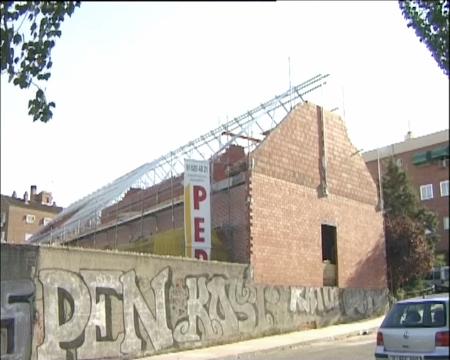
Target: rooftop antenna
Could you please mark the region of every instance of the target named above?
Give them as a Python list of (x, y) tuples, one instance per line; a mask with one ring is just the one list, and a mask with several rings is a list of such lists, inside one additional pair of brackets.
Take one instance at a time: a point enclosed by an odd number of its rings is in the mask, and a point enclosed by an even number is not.
[(408, 120), (408, 131), (405, 137), (405, 140), (408, 140), (412, 138), (411, 123), (411, 122), (412, 121)]
[(342, 107), (343, 117), (345, 120), (345, 101), (344, 90), (344, 86), (343, 83), (341, 87), (342, 93)]

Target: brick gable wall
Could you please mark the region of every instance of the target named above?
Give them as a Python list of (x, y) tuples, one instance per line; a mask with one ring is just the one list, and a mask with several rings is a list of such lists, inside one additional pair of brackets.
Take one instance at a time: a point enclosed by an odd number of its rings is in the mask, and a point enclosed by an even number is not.
[(348, 139), (343, 122), (339, 117), (325, 112), (324, 116), (327, 162), (328, 197), (320, 197), (321, 174), (320, 169), (320, 143), (318, 109), (313, 104), (303, 104), (292, 111), (251, 155), (252, 168), (250, 174), (249, 192), (250, 198), (250, 223), (251, 263), (254, 268), (255, 280), (261, 283), (309, 286), (323, 286), (323, 271), (321, 241), (321, 224), (337, 226), (338, 287), (386, 288), (386, 272), (382, 213), (376, 212), (377, 198), (376, 187), (362, 159), (353, 146)]

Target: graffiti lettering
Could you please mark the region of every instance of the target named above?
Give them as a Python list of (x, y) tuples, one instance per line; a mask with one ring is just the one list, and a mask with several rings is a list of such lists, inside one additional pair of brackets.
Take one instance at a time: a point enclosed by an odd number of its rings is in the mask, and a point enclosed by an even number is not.
[(291, 288), (290, 311), (295, 312), (302, 312), (310, 314), (322, 313), (337, 308), (339, 305), (339, 289), (334, 287), (326, 287), (324, 288)]
[(135, 326), (135, 309), (142, 322), (144, 327), (151, 340), (156, 351), (169, 346), (173, 344), (172, 334), (167, 325), (167, 320), (165, 302), (165, 288), (168, 278), (168, 268), (166, 268), (151, 281), (151, 285), (154, 292), (155, 302), (155, 310), (156, 316), (153, 315), (136, 283), (136, 276), (134, 271), (130, 271), (121, 276), (121, 280), (123, 284), (123, 297), (125, 333), (126, 335), (121, 348), (122, 353), (127, 354), (141, 351), (141, 344), (142, 340), (137, 337)]
[(82, 334), (89, 320), (91, 309), (91, 300), (89, 290), (78, 274), (63, 270), (48, 269), (39, 271), (39, 280), (43, 283), (44, 301), (45, 331), (45, 336), (44, 343), (37, 350), (39, 359), (61, 359), (66, 358), (66, 351), (61, 345), (68, 345), (75, 342)]
[(31, 347), (31, 319), (31, 298), (34, 294), (35, 288), (33, 282), (29, 280), (16, 280), (14, 281), (1, 281), (1, 320), (2, 330), (6, 331), (6, 340), (5, 352), (1, 354), (2, 359), (12, 360), (16, 360), (29, 358)]
[(111, 295), (121, 299), (122, 291), (122, 286), (120, 279), (122, 272), (118, 271), (103, 271), (101, 272), (89, 270), (82, 270), (80, 273), (89, 290), (91, 297), (91, 315), (88, 323), (85, 329), (84, 343), (78, 350), (78, 354), (80, 358), (104, 358), (116, 356), (120, 351), (120, 344), (123, 339), (123, 334), (118, 334), (115, 340), (112, 333)]
[(213, 326), (205, 307), (209, 298), (208, 291), (206, 285), (206, 277), (202, 277), (198, 279), (190, 277), (186, 279), (186, 285), (188, 289), (189, 296), (187, 306), (188, 320), (181, 321), (175, 328), (174, 333), (174, 337), (177, 342), (196, 341), (200, 340), (199, 332), (197, 328), (197, 319), (202, 323), (204, 331), (203, 336), (205, 338), (213, 338), (219, 336), (219, 331), (216, 324)]
[[(148, 306), (141, 292), (136, 283), (136, 276), (134, 271), (130, 271), (123, 274), (118, 271), (97, 272), (91, 271), (80, 271), (80, 275), (62, 270), (40, 270), (39, 278), (43, 285), (44, 293), (45, 339), (43, 344), (38, 347), (38, 358), (47, 359), (58, 359), (65, 358), (67, 349), (77, 349), (79, 357), (100, 357), (116, 356), (118, 352), (125, 354), (141, 352), (142, 341), (135, 332), (136, 315), (140, 318), (144, 328), (150, 338), (155, 350), (159, 350), (173, 344), (172, 334), (167, 324), (165, 301), (165, 289), (168, 278), (169, 271), (167, 267), (150, 282), (155, 298), (155, 317)], [(118, 298), (123, 297), (123, 318), (125, 334), (120, 334), (114, 339), (112, 335), (111, 322), (111, 313), (106, 312), (107, 305), (113, 293)]]

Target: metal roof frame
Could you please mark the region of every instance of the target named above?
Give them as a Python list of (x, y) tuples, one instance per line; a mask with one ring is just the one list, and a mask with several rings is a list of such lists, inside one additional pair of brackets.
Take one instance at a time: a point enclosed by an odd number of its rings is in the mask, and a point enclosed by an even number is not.
[[(184, 171), (184, 158), (195, 158), (194, 154), (204, 160), (208, 159), (212, 160), (231, 144), (237, 144), (243, 146), (249, 153), (257, 146), (258, 142), (244, 139), (254, 139), (262, 141), (264, 137), (264, 133), (278, 125), (296, 104), (305, 101), (304, 96), (326, 84), (326, 79), (329, 75), (318, 74), (310, 79), (267, 101), (220, 126), (204, 134), (173, 151), (166, 154), (129, 172), (97, 190), (75, 202), (65, 209), (47, 225), (29, 239), (29, 243), (46, 244), (62, 244), (73, 240), (91, 231), (93, 226), (100, 224), (101, 211), (105, 208), (120, 202), (130, 188), (135, 187), (146, 189), (168, 179), (181, 175)], [(223, 133), (227, 133), (228, 139), (224, 144), (221, 138)], [(279, 110), (284, 110), (280, 117)], [(262, 138), (255, 137), (258, 133)]]

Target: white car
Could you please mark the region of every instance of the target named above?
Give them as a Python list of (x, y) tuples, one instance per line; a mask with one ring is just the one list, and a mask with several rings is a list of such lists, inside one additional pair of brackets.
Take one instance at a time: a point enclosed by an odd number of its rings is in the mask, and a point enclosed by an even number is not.
[(375, 359), (402, 360), (418, 360), (441, 359), (449, 359), (449, 294), (437, 294), (434, 295), (400, 301), (395, 304), (386, 316), (379, 329), (377, 335), (377, 343), (375, 351)]

